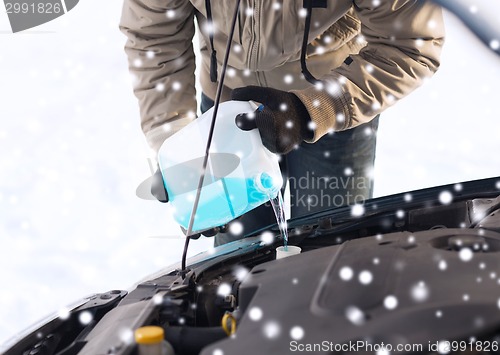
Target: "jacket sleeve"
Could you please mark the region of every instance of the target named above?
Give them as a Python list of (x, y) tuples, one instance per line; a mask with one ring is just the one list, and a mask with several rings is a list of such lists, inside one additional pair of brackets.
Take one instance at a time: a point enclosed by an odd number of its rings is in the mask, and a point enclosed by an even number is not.
[(354, 0), (354, 7), (361, 22), (361, 35), (357, 40), (366, 41), (366, 46), (357, 53), (347, 58), (342, 65), (321, 79), (321, 83), (311, 88), (294, 92), (305, 105), (315, 126), (315, 134), (311, 142), (315, 141), (328, 132), (345, 130), (369, 121), (393, 103), (410, 93), (438, 69), (440, 53), (444, 40), (444, 26), (440, 7), (425, 1), (413, 0)]
[(128, 38), (125, 47), (129, 63), (129, 68), (134, 80), (134, 92), (139, 101), (142, 129), (151, 148), (157, 151), (165, 139), (176, 131), (184, 126), (195, 117), (196, 108), (194, 71), (195, 67), (195, 59), (192, 43), (195, 30), (194, 23), (194, 9), (188, 0), (124, 0), (120, 29)]

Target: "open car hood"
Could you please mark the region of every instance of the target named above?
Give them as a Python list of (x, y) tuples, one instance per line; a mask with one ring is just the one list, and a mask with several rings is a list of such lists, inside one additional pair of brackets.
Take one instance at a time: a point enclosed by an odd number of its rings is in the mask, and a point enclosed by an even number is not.
[[(178, 354), (281, 354), (299, 351), (321, 354), (358, 352), (373, 353), (434, 353), (446, 350), (446, 343), (460, 352), (489, 352), (498, 349), (500, 322), (500, 178), (492, 178), (389, 196), (366, 201), (363, 216), (352, 217), (350, 207), (344, 207), (289, 221), (290, 245), (300, 245), (303, 254), (275, 261), (274, 248), (282, 244), (275, 225), (242, 239), (219, 247), (188, 260), (189, 271), (183, 278), (176, 264), (141, 282), (129, 292), (113, 291), (92, 296), (72, 309), (67, 318), (56, 317), (16, 340), (4, 354), (134, 354), (138, 351), (129, 334), (139, 326), (154, 324), (165, 327), (166, 336)], [(235, 336), (226, 336), (220, 324), (225, 312), (230, 312), (237, 322)], [(275, 233), (275, 244), (266, 244), (260, 239), (263, 231)], [(87, 324), (79, 322), (82, 312), (91, 312), (93, 321)]]

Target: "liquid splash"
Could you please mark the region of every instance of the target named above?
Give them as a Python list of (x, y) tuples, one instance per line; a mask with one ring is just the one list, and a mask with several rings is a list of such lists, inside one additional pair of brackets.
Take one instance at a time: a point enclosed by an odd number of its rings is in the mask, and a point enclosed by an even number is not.
[(275, 198), (273, 198), (269, 194), (269, 198), (276, 218), (280, 232), (284, 242), (284, 251), (288, 251), (288, 239), (287, 222), (285, 216), (284, 204), (282, 194), (280, 190)]

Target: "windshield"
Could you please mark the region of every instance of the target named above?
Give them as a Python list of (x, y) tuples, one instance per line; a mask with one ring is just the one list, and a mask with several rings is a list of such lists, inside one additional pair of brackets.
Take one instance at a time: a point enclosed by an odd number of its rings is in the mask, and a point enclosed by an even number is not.
[[(47, 315), (86, 294), (129, 287), (143, 277), (180, 260), (184, 239), (168, 208), (153, 202), (137, 199), (136, 188), (154, 169), (154, 156), (146, 145), (140, 128), (137, 102), (131, 90), (134, 80), (128, 73), (128, 65), (123, 51), (124, 37), (117, 29), (122, 2), (87, 0), (67, 10), (67, 14), (43, 25), (14, 34), (5, 11), (0, 14), (2, 123), (0, 127), (0, 283), (0, 343)], [(500, 59), (458, 19), (447, 11), (445, 17), (447, 35), (439, 71), (421, 87), (381, 114), (374, 174), (375, 197), (427, 187), (500, 175), (498, 93), (500, 89)], [(488, 0), (461, 2), (470, 14), (478, 17), (500, 13), (500, 3)], [(213, 238), (201, 238), (190, 243), (189, 256), (212, 247)], [(498, 51), (498, 42), (493, 39), (487, 45)]]

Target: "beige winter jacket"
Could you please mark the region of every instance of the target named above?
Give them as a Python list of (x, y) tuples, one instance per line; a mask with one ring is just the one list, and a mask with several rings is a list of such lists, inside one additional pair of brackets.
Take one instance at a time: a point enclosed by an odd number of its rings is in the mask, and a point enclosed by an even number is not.
[[(299, 59), (305, 23), (303, 0), (242, 0), (225, 82), (223, 100), (229, 99), (230, 89), (250, 85), (267, 86), (282, 90), (293, 91), (305, 105), (315, 126), (314, 142), (331, 130), (345, 130), (366, 122), (417, 87), (437, 70), (444, 36), (444, 27), (440, 8), (422, 0), (328, 0), (327, 8), (313, 8), (306, 63), (313, 75), (322, 80), (323, 85), (312, 86), (302, 77)], [(193, 119), (196, 111), (195, 86), (195, 58), (192, 41), (195, 30), (194, 21), (196, 17), (202, 33), (200, 46), (202, 55), (201, 84), (204, 93), (214, 99), (217, 83), (212, 83), (209, 76), (210, 50), (207, 28), (205, 0), (124, 0), (120, 29), (129, 37), (125, 47), (129, 59), (130, 69), (136, 78), (134, 90), (140, 105), (142, 128), (151, 147), (157, 150), (165, 139)], [(214, 42), (220, 72), (232, 16), (236, 0), (211, 0), (215, 35)]]

